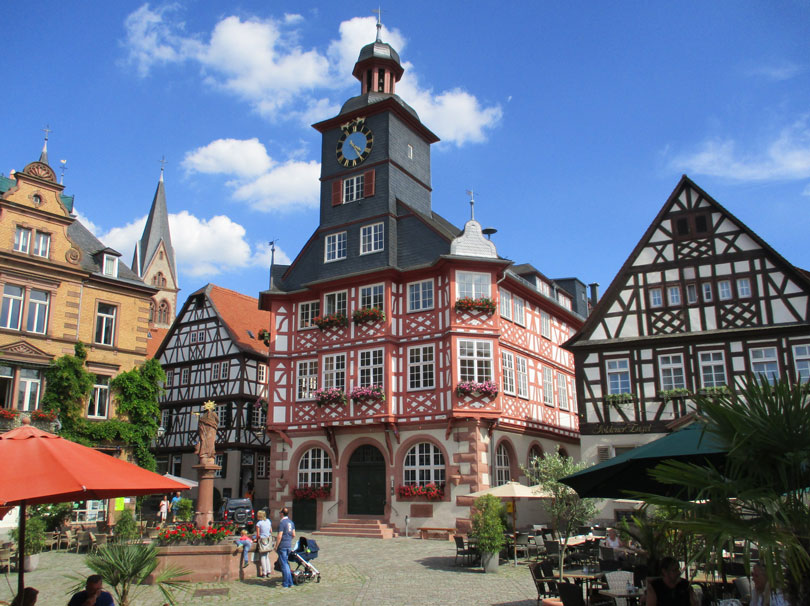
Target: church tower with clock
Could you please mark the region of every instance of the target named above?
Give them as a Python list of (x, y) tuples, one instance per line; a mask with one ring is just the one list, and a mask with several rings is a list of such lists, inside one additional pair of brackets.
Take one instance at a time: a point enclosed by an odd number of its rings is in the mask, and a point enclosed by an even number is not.
[[(338, 115), (313, 125), (322, 134), (320, 215), (318, 227), (290, 265), (272, 267), (270, 287), (260, 294), (259, 307), (271, 313), (268, 342), (267, 431), (272, 441), (270, 459), (256, 469), (257, 480), (269, 480), (271, 509), (291, 505), (297, 528), (345, 532), (360, 520), (384, 538), (403, 528), (408, 515), (412, 526), (466, 528), (470, 506), (463, 496), (491, 484), (518, 479), (530, 453), (553, 451), (559, 443), (577, 443), (572, 357), (557, 347), (582, 323), (568, 296), (529, 265), (516, 266), (500, 256), (472, 217), (462, 231), (432, 211), (430, 151), (438, 137), (420, 121), (418, 113), (395, 93), (404, 71), (396, 50), (381, 40), (379, 22), (376, 41), (362, 48), (352, 74), (360, 81), (360, 94), (345, 101)], [(501, 395), (502, 359), (510, 361)], [(563, 405), (552, 409), (556, 391)]]

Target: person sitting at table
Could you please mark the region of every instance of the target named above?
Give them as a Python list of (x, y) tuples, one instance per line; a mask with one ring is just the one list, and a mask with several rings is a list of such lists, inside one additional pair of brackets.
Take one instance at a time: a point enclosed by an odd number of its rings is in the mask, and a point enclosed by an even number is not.
[(625, 548), (626, 544), (619, 538), (616, 528), (609, 528), (607, 532), (607, 536), (602, 540), (601, 545), (611, 548), (615, 550), (621, 548)]
[(777, 591), (771, 591), (768, 581), (765, 568), (761, 563), (757, 563), (752, 566), (751, 573), (751, 578), (752, 582), (750, 606), (786, 606), (787, 602), (781, 592)]
[(697, 598), (687, 580), (680, 578), (681, 570), (678, 561), (671, 557), (665, 557), (660, 562), (660, 577), (648, 579), (646, 598), (646, 606), (698, 606)]

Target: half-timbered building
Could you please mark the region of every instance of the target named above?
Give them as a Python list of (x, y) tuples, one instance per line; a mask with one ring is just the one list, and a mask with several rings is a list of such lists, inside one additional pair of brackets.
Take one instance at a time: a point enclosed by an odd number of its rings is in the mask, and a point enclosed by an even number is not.
[(577, 335), (564, 346), (575, 354), (583, 460), (596, 462), (661, 436), (668, 425), (693, 410), (692, 394), (738, 384), (747, 376), (763, 374), (771, 378), (786, 377), (796, 382), (810, 379), (810, 281), (806, 272), (791, 265), (756, 234), (684, 175)]
[(431, 210), (430, 145), (439, 140), (394, 90), (403, 72), (396, 50), (379, 40), (363, 48), (353, 72), (361, 84), (360, 95), (345, 102), (338, 116), (313, 125), (322, 135), (320, 224), (290, 266), (274, 267), (270, 288), (260, 294), (260, 307), (271, 312), (268, 432), (272, 434), (269, 487), (272, 508), (290, 504), (298, 527), (349, 531), (360, 519), (376, 527), (381, 537), (406, 527), (455, 528), (467, 524), (470, 492), (520, 477), (529, 457), (561, 446), (575, 456), (578, 446), (578, 419), (573, 377), (573, 356), (560, 347), (583, 324), (570, 295), (530, 265), (516, 266), (499, 256), (473, 216), (461, 231)]
[(156, 355), (166, 373), (165, 392), (160, 401), (162, 435), (157, 441), (155, 451), (160, 469), (182, 477), (196, 478), (193, 466), (199, 462), (193, 448), (197, 440), (197, 426), (203, 403), (210, 400), (216, 403), (219, 422), (216, 462), (220, 467), (214, 484), (221, 497), (240, 497), (255, 488), (254, 505), (261, 506), (268, 502), (267, 482), (269, 449), (269, 439), (266, 433), (267, 346), (259, 333), (269, 324), (269, 314), (259, 310), (257, 299), (210, 284), (189, 295)]

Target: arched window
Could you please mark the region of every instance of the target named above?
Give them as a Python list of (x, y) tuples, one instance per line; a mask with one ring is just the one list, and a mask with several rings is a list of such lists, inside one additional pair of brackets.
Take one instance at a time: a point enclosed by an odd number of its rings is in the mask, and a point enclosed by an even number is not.
[(445, 482), (445, 464), (442, 451), (432, 443), (424, 442), (415, 445), (409, 450), (404, 459), (404, 474), (403, 483), (407, 485), (419, 485), (423, 486), (432, 483), (442, 486)]
[(168, 303), (165, 301), (161, 301), (158, 308), (157, 315), (158, 319), (158, 323), (167, 324), (169, 323), (169, 317), (170, 309)]
[(320, 448), (313, 448), (304, 453), (299, 462), (297, 478), (298, 488), (307, 487), (331, 486), (332, 482), (332, 467), (331, 460), (327, 452)]
[(542, 449), (538, 445), (534, 445), (530, 448), (528, 460), (529, 465), (531, 465), (532, 460), (536, 458), (543, 458), (544, 455)]
[(156, 306), (154, 301), (150, 301), (149, 308), (149, 322), (154, 322)]
[(159, 272), (153, 276), (152, 281), (152, 285), (160, 287), (165, 287), (167, 283), (166, 279), (162, 272)]
[(565, 457), (568, 458), (569, 456), (566, 449), (561, 447), (560, 449), (559, 447), (559, 453), (561, 457)]
[(495, 476), (495, 486), (499, 486), (509, 482), (511, 478), (509, 453), (505, 445), (503, 443), (498, 446), (496, 453)]

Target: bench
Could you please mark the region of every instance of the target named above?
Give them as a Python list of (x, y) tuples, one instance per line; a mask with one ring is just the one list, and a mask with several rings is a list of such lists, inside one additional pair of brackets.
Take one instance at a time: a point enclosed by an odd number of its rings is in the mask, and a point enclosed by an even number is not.
[(458, 532), (455, 528), (422, 527), (421, 527), (419, 530), (421, 539), (438, 538), (445, 540), (453, 540), (453, 536)]

